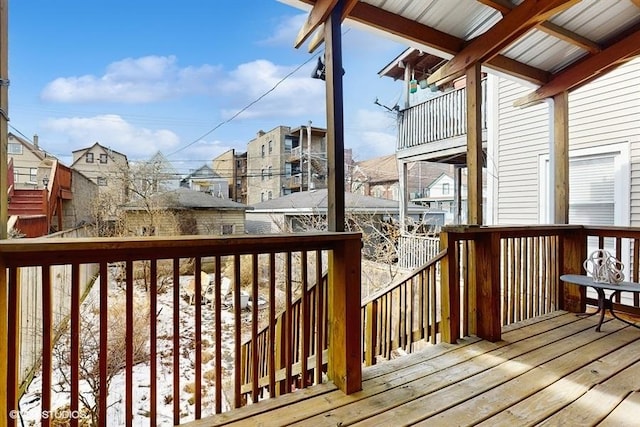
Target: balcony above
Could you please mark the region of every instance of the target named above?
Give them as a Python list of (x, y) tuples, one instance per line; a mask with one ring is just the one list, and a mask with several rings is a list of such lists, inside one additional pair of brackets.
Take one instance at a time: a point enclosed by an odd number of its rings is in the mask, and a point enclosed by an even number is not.
[[(466, 164), (466, 135), (467, 131), (466, 102), (466, 87), (449, 91), (421, 103), (402, 110), (398, 114), (398, 136), (397, 155), (399, 159), (408, 159), (457, 164)], [(486, 80), (483, 80), (482, 88), (484, 100), (482, 110), (483, 147), (486, 141), (487, 120), (486, 115)]]

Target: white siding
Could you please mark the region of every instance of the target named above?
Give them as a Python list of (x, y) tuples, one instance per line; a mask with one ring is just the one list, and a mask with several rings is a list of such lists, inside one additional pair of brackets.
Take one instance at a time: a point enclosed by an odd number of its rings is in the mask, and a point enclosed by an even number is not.
[(548, 151), (548, 104), (542, 104), (524, 109), (514, 108), (513, 103), (516, 99), (532, 90), (510, 80), (501, 79), (499, 85), (499, 94), (497, 160), (497, 189), (497, 224), (529, 224), (538, 222), (539, 183), (538, 178), (538, 156)]
[[(499, 224), (516, 224), (539, 223), (539, 155), (549, 155), (548, 148), (550, 131), (549, 114), (549, 104), (545, 103), (519, 110), (512, 106), (513, 101), (532, 90), (501, 78), (499, 89), (497, 168), (498, 180), (498, 197), (497, 204)], [(640, 222), (640, 141), (640, 58), (626, 64), (593, 82), (571, 93), (569, 99), (569, 127), (570, 151), (613, 144), (630, 143), (631, 185), (631, 226), (637, 226)]]

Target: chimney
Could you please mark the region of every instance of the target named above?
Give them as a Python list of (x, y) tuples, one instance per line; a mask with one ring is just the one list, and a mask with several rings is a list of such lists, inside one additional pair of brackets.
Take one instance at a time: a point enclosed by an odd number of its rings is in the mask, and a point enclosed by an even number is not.
[(36, 149), (39, 149), (39, 145), (38, 136), (39, 135), (35, 134), (33, 136), (33, 143)]

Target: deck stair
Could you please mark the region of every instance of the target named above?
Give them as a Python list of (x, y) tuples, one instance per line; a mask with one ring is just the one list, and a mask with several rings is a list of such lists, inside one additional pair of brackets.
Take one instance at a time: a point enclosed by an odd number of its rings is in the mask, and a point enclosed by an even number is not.
[(15, 189), (8, 205), (8, 215), (18, 215), (22, 216), (33, 215), (47, 215), (47, 200), (46, 191), (39, 189)]

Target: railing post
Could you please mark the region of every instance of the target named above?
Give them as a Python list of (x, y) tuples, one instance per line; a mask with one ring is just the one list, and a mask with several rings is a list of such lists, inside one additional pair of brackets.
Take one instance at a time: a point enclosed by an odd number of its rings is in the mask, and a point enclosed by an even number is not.
[(8, 408), (8, 394), (9, 390), (8, 379), (8, 365), (7, 363), (9, 355), (8, 348), (9, 348), (8, 323), (8, 310), (9, 306), (8, 297), (8, 288), (5, 262), (0, 256), (0, 348), (0, 427), (6, 427), (9, 423), (9, 412), (15, 408)]
[(378, 339), (378, 326), (377, 322), (378, 318), (378, 302), (375, 299), (366, 305), (365, 343), (365, 353), (364, 362), (366, 366), (373, 366), (376, 362), (376, 358), (375, 356)]
[(460, 286), (457, 244), (457, 240), (452, 237), (451, 233), (444, 231), (440, 232), (440, 246), (441, 250), (447, 250), (447, 255), (441, 260), (441, 323), (440, 327), (441, 337), (441, 341), (449, 343), (456, 343), (460, 333)]
[(475, 240), (475, 258), (474, 262), (476, 274), (475, 280), (476, 314), (476, 336), (494, 342), (501, 339), (500, 298), (500, 234), (495, 231), (478, 234)]
[(339, 242), (329, 254), (328, 321), (329, 321), (328, 376), (344, 393), (349, 394), (362, 390), (362, 380), (361, 311), (361, 239), (349, 238)]
[[(561, 274), (583, 274), (583, 263), (587, 255), (587, 238), (584, 228), (577, 230), (573, 228), (562, 234), (560, 254), (562, 258), (559, 264), (561, 267)], [(561, 282), (558, 287), (559, 291), (558, 299), (561, 309), (576, 313), (583, 313), (586, 309), (586, 287), (568, 283)]]

